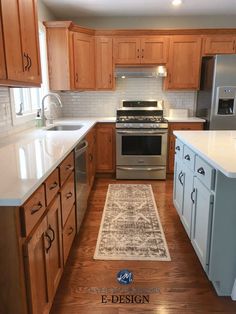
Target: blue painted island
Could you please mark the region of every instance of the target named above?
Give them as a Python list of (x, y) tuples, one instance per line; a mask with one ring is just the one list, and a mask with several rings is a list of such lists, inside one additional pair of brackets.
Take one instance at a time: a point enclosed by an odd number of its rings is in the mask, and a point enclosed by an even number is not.
[(212, 283), (218, 295), (223, 296), (230, 296), (236, 276), (236, 131), (175, 131), (174, 134), (177, 137), (175, 149), (175, 159), (174, 182), (173, 201), (182, 223), (190, 239), (192, 245), (209, 279)]

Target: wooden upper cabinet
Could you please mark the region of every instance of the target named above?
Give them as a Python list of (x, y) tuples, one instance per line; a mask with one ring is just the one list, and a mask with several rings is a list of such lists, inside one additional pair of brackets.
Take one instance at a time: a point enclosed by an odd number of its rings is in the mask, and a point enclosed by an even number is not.
[(19, 2), (20, 26), (21, 30), (22, 50), (24, 62), (24, 76), (26, 81), (32, 82), (41, 83), (41, 71), (39, 51), (39, 36), (37, 14), (37, 6), (35, 0), (24, 0)]
[(49, 22), (45, 22), (47, 38), (49, 81), (50, 89), (55, 91), (62, 90), (95, 90), (95, 47), (94, 32), (89, 30), (88, 31), (79, 27), (75, 26), (69, 21), (53, 21)]
[(113, 72), (113, 42), (111, 37), (96, 37), (95, 44), (96, 66), (96, 89), (103, 90), (109, 90), (113, 89), (114, 85)]
[(236, 36), (222, 35), (209, 35), (204, 38), (203, 43), (203, 55), (226, 54), (231, 54), (236, 52)]
[(74, 83), (75, 89), (95, 89), (95, 54), (94, 37), (86, 34), (74, 33), (73, 36), (73, 41), (74, 71)]
[(121, 38), (114, 38), (114, 41), (113, 52), (115, 64), (139, 64), (140, 62), (140, 39), (135, 37), (123, 37)]
[(130, 64), (128, 65), (137, 64), (157, 64), (166, 63), (167, 59), (168, 45), (168, 37), (155, 36), (137, 37), (130, 37), (126, 37), (118, 38), (114, 38), (114, 54), (115, 64)]
[(7, 76), (7, 80), (14, 81), (23, 82), (33, 86), (39, 86), (41, 81), (40, 61), (39, 52), (39, 45), (38, 24), (36, 6), (36, 0), (23, 0), (25, 1), (15, 0), (9, 1), (3, 0), (1, 3), (1, 12), (3, 31)]
[(4, 49), (3, 32), (2, 26), (1, 9), (1, 5), (0, 7), (0, 80), (5, 80), (7, 76), (6, 77), (6, 72), (5, 55)]
[(167, 62), (168, 50), (169, 39), (166, 37), (161, 37), (156, 36), (152, 37), (146, 37), (141, 39), (141, 63), (150, 64), (158, 64), (165, 63)]
[(193, 90), (199, 88), (200, 73), (201, 53), (201, 38), (197, 35), (186, 35), (180, 36), (176, 35), (171, 37), (170, 42), (169, 56), (168, 67), (168, 73), (167, 77), (165, 81), (165, 89), (189, 89)]
[(71, 72), (70, 61), (73, 56), (70, 56), (69, 43), (69, 31), (67, 27), (61, 28), (63, 27), (50, 27), (46, 29), (47, 45), (48, 65), (49, 83), (50, 90), (68, 90), (72, 89), (72, 85), (71, 81), (73, 81)]

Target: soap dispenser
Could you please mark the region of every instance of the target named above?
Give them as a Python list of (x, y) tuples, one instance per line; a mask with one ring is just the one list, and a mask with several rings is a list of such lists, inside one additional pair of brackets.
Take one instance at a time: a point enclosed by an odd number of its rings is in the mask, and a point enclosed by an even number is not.
[(37, 109), (36, 118), (36, 127), (42, 127), (42, 122), (41, 113), (41, 109)]

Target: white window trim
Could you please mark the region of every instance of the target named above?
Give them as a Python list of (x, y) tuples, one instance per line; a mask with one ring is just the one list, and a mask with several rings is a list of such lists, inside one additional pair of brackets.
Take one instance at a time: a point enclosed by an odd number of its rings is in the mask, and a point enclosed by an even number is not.
[[(32, 121), (36, 118), (37, 114), (37, 110), (34, 111), (29, 113), (25, 113), (22, 115), (18, 115), (16, 114), (14, 98), (13, 90), (14, 89), (10, 88), (10, 101), (11, 107), (12, 125), (15, 126), (20, 125)], [(38, 25), (39, 30), (43, 31), (45, 34), (46, 30), (46, 29), (42, 22), (39, 22)], [(46, 63), (46, 69), (47, 73), (46, 74), (48, 78), (48, 62), (47, 57), (45, 61)], [(45, 112), (49, 111), (49, 107), (45, 108)], [(48, 83), (47, 81), (47, 86), (49, 89)], [(25, 88), (27, 88), (26, 86)], [(47, 55), (47, 52), (46, 53)]]
[(36, 110), (35, 112), (27, 113), (23, 114), (25, 115), (16, 115), (15, 108), (14, 97), (13, 93), (13, 89), (10, 88), (10, 100), (11, 106), (12, 122), (13, 126), (23, 124), (33, 120), (36, 118)]

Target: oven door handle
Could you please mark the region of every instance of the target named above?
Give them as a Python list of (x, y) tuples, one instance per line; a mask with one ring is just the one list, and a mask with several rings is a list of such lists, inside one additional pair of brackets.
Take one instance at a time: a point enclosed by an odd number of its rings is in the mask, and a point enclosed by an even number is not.
[(165, 170), (165, 167), (127, 167), (117, 166), (117, 169), (120, 170), (126, 170), (130, 171), (134, 170), (141, 171), (160, 171)]
[(149, 134), (160, 135), (166, 134), (168, 132), (165, 130), (166, 131), (162, 130), (164, 131), (157, 130), (159, 131), (145, 131), (147, 130), (143, 131), (145, 130), (139, 131), (140, 130), (130, 131), (132, 130), (128, 131), (129, 130), (125, 131), (126, 130), (122, 131), (118, 130), (120, 131), (117, 131), (117, 134), (126, 134), (141, 135)]

